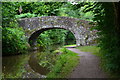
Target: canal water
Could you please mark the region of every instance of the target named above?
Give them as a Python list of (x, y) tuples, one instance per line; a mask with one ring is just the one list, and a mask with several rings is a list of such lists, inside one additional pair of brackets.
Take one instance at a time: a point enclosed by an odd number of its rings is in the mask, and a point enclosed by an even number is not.
[[(32, 51), (34, 52), (30, 52), (26, 54), (25, 54), (10, 56), (2, 57), (2, 77), (5, 78), (45, 78), (47, 73), (49, 73), (50, 70), (46, 69), (48, 68), (42, 67), (39, 63), (39, 59), (38, 61), (36, 57), (38, 53), (39, 54), (41, 53), (38, 51)], [(51, 46), (50, 48), (49, 46), (45, 52), (49, 53), (50, 52), (56, 49), (57, 48), (59, 47), (57, 46), (58, 47), (55, 46), (51, 48)]]

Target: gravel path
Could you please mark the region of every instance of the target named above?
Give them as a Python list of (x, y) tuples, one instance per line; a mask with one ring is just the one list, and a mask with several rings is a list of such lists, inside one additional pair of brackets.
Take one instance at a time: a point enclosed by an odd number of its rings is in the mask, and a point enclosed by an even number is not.
[(69, 78), (108, 78), (106, 74), (103, 72), (99, 66), (99, 62), (100, 62), (98, 57), (94, 55), (93, 55), (89, 52), (81, 52), (80, 50), (73, 48), (66, 48), (74, 52), (79, 54), (80, 58), (80, 63), (78, 65), (73, 71), (70, 75)]

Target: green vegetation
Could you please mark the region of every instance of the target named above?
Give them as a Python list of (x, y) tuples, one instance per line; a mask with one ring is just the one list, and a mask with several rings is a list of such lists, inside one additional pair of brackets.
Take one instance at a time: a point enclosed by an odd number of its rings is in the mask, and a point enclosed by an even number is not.
[[(15, 31), (13, 30), (12, 29), (19, 27), (15, 24), (17, 23), (17, 19), (22, 18), (27, 18), (43, 16), (58, 16), (58, 13), (63, 11), (60, 11), (60, 7), (65, 4), (69, 4), (68, 3), (60, 2), (3, 2), (2, 5), (2, 13), (3, 11), (2, 16), (3, 16), (2, 19), (2, 24), (3, 30), (7, 27), (11, 28), (11, 30), (11, 31)], [(64, 30), (52, 29), (54, 30), (49, 30), (42, 33), (38, 38), (37, 43), (38, 43), (37, 46), (40, 47), (41, 47), (41, 46), (45, 48), (50, 45), (59, 45), (68, 44), (71, 43), (69, 44), (75, 43), (74, 39), (75, 39), (72, 33), (68, 31)], [(22, 45), (19, 44), (19, 46), (20, 48), (17, 48), (17, 50), (14, 50), (14, 48), (13, 49), (11, 45), (10, 48), (6, 47), (10, 51), (14, 54), (19, 53), (25, 52), (26, 49), (22, 49), (22, 52), (21, 49), (22, 48), (25, 48), (26, 45), (21, 42), (20, 42)], [(15, 46), (17, 43), (13, 42), (12, 43), (10, 42), (6, 42), (8, 43), (9, 43), (13, 44), (14, 46), (15, 47), (19, 47), (17, 46)], [(22, 13), (20, 15), (19, 11), (20, 5), (22, 9)], [(7, 52), (5, 53), (4, 52), (8, 50), (3, 49), (3, 52), (4, 54), (7, 54)], [(7, 35), (5, 31), (3, 34), (4, 34), (3, 36), (4, 38), (4, 35)], [(69, 43), (66, 43), (70, 40), (72, 40), (73, 42), (70, 41)], [(19, 34), (15, 34), (18, 36), (19, 36)], [(68, 7), (72, 5), (72, 4), (68, 6)], [(13, 37), (13, 35), (10, 36)], [(4, 45), (5, 43), (5, 42), (3, 43)], [(23, 29), (22, 31), (24, 32)], [(15, 36), (14, 39), (16, 38)]]
[(50, 78), (64, 78), (72, 71), (74, 67), (76, 67), (79, 62), (79, 56), (77, 56), (77, 53), (73, 53), (73, 52), (68, 50), (64, 48), (59, 51), (62, 51), (62, 54), (59, 56), (58, 57), (56, 62), (53, 68), (49, 74), (47, 75), (49, 79)]
[(100, 52), (101, 52), (102, 59), (104, 59), (104, 63), (103, 66), (105, 67), (106, 71), (112, 72), (112, 73), (116, 74), (118, 73), (119, 75), (120, 71), (120, 45), (119, 47), (120, 39), (120, 35), (119, 37), (120, 31), (120, 24), (118, 18), (119, 20), (120, 16), (117, 14), (120, 14), (119, 7), (120, 9), (119, 3), (109, 2), (111, 3), (95, 3), (92, 5), (87, 6), (85, 11), (90, 11), (92, 10), (95, 15), (94, 17), (94, 21), (98, 22), (97, 23), (97, 26), (94, 28), (96, 29), (100, 32), (98, 32), (99, 38), (98, 40), (99, 46), (101, 50)]
[[(35, 17), (44, 16), (66, 16), (71, 17), (88, 20), (96, 22), (98, 24), (92, 29), (96, 29), (100, 32), (97, 33), (99, 37), (98, 41), (100, 49), (102, 59), (104, 59), (104, 63), (106, 64), (103, 64), (107, 72), (108, 71), (109, 71), (113, 73), (120, 73), (120, 45), (119, 47), (120, 39), (120, 16), (120, 7), (119, 3), (111, 2), (107, 3), (91, 2), (78, 2), (77, 4), (73, 4), (69, 2), (2, 2), (2, 26), (3, 34), (2, 36), (3, 40), (2, 39), (3, 46), (3, 50), (2, 50), (4, 54), (20, 53), (24, 53), (26, 49), (26, 45), (25, 38), (21, 38), (24, 36), (23, 32), (20, 31), (22, 30), (15, 30), (18, 29), (15, 25), (15, 24), (17, 20), (16, 18), (31, 17), (37, 16)], [(21, 5), (22, 7), (22, 13), (21, 16), (18, 10)], [(92, 19), (93, 17), (93, 21)], [(31, 14), (28, 14), (29, 13)], [(17, 14), (17, 17), (16, 16)]]
[[(22, 18), (41, 17), (39, 16), (64, 16), (77, 18), (89, 20), (92, 20), (93, 17), (92, 12), (88, 12), (84, 13), (83, 9), (84, 11), (85, 6), (81, 6), (80, 7), (81, 3), (77, 4), (73, 4), (69, 2), (2, 2), (2, 24), (3, 30), (7, 27), (11, 28), (11, 30), (18, 27), (16, 24), (17, 23), (17, 19)], [(45, 48), (50, 45), (62, 45), (67, 44), (67, 45), (71, 44), (75, 44), (75, 40), (74, 36), (70, 31), (62, 30), (54, 29), (56, 30), (51, 30), (43, 32), (38, 38), (37, 43), (38, 43), (37, 46), (39, 47), (43, 47)], [(13, 49), (11, 45), (9, 49), (8, 47), (9, 52), (10, 50), (13, 54), (21, 52), (20, 53), (25, 52), (26, 49), (22, 49), (22, 52), (21, 49), (22, 48), (17, 48), (17, 50), (14, 50), (14, 47)], [(19, 47), (25, 48), (26, 45), (21, 43), (22, 45), (19, 44)], [(17, 43), (13, 42), (7, 42), (14, 45), (15, 48)], [(4, 35), (2, 36), (7, 35), (5, 32), (3, 33)], [(7, 50), (3, 49), (3, 53), (4, 52)], [(20, 8), (22, 12), (19, 12)], [(19, 34), (15, 34), (18, 36), (19, 36)], [(13, 37), (13, 35), (10, 36)], [(85, 5), (87, 5), (86, 3)], [(3, 44), (5, 44), (4, 42)]]
[[(65, 43), (66, 35), (68, 31), (69, 33), (69, 31), (61, 29), (54, 29), (46, 31), (45, 31), (39, 35), (38, 39), (37, 40), (37, 44), (38, 42), (37, 46), (41, 46), (45, 48), (46, 50), (47, 47), (53, 45), (51, 46), (58, 45), (64, 45)], [(56, 36), (56, 34), (57, 34), (57, 35)], [(73, 35), (73, 34), (72, 33), (72, 35)]]
[(23, 13), (25, 14), (16, 15), (15, 17), (19, 19), (20, 18), (31, 18), (37, 16), (35, 14), (27, 13)]
[(72, 32), (68, 31), (67, 31), (65, 39), (65, 45), (71, 45), (69, 44), (73, 45), (71, 44), (76, 44), (76, 40), (75, 37)]
[(76, 44), (71, 44), (73, 45), (66, 45), (63, 47), (67, 47), (76, 46)]
[[(78, 2), (77, 4), (73, 4), (69, 2), (65, 2), (58, 10), (59, 10), (58, 16), (64, 16), (78, 18), (83, 20), (94, 21), (92, 19), (94, 16), (92, 11), (86, 12), (84, 12), (84, 10), (88, 4), (87, 4), (83, 5), (85, 3)], [(89, 3), (89, 4), (93, 4), (94, 3)]]
[(77, 56), (78, 54), (68, 50), (66, 48), (62, 48), (62, 49), (54, 51), (55, 52), (49, 53), (42, 53), (38, 55), (39, 63), (41, 66), (46, 67), (51, 71), (47, 74), (47, 78), (65, 78), (73, 69), (74, 68), (76, 67), (79, 62), (79, 56)]
[(79, 49), (81, 51), (88, 52), (92, 52), (92, 54), (97, 55), (99, 54), (100, 47), (94, 46), (81, 46), (76, 48)]
[(26, 38), (22, 29), (20, 28), (2, 28), (2, 35), (3, 33), (2, 38), (2, 48), (3, 54), (1, 55), (10, 55), (22, 53), (26, 53), (27, 51), (27, 47), (28, 49)]
[(41, 65), (43, 67), (45, 67), (50, 70), (51, 69), (52, 69), (55, 63), (56, 59), (56, 54), (47, 52), (39, 52), (41, 53), (37, 53), (37, 58), (40, 66)]

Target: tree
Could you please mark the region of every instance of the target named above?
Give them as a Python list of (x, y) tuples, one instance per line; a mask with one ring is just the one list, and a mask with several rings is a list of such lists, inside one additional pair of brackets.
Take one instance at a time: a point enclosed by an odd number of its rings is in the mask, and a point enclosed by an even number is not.
[(99, 31), (98, 34), (100, 38), (99, 39), (99, 46), (101, 47), (101, 51), (102, 59), (104, 59), (104, 65), (103, 65), (106, 70), (109, 71), (116, 73), (119, 73), (120, 69), (119, 66), (120, 68), (120, 59), (119, 61), (120, 55), (120, 45), (119, 47), (120, 39), (120, 34), (119, 36), (120, 32), (119, 17), (120, 17), (119, 13), (120, 13), (119, 9), (120, 9), (119, 3), (110, 2), (108, 3), (94, 3), (94, 5), (91, 5), (87, 6), (86, 10), (84, 11), (87, 11), (92, 10), (94, 14), (94, 21), (98, 22), (97, 23), (97, 26), (94, 28), (97, 29)]

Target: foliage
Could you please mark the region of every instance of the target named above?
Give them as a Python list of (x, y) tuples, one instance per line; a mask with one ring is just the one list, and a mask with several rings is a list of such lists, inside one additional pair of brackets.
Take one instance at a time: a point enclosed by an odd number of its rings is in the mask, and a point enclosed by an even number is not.
[[(37, 41), (39, 46), (43, 46), (46, 47), (52, 45), (60, 45), (64, 44), (67, 32), (66, 30), (60, 29), (51, 29), (53, 30), (49, 30), (44, 32), (39, 35), (41, 36), (39, 36)], [(57, 35), (56, 36), (56, 34), (57, 34)]]
[[(77, 18), (85, 20), (93, 21), (92, 20), (94, 16), (93, 17), (93, 12), (92, 11), (86, 12), (84, 12), (84, 8), (85, 9), (87, 5), (91, 4), (93, 3), (86, 4), (79, 2), (77, 4), (73, 4), (68, 2), (66, 3), (63, 5), (61, 5), (63, 6), (59, 8), (59, 11), (58, 16), (64, 16)], [(84, 5), (83, 6), (83, 4), (84, 4)]]
[[(11, 21), (12, 22), (16, 22), (15, 17), (15, 16), (17, 13), (17, 4), (13, 2), (2, 2), (2, 27), (9, 27)], [(12, 27), (13, 27), (13, 26), (12, 25)]]
[[(105, 64), (102, 66), (105, 66), (107, 71), (115, 72), (116, 73), (120, 71), (120, 59), (119, 61), (120, 55), (120, 50), (119, 52), (120, 47), (118, 46), (119, 42), (118, 42), (119, 40), (117, 32), (118, 32), (116, 26), (115, 22), (114, 21), (115, 18), (114, 15), (113, 3), (107, 3), (107, 5), (106, 7), (106, 3), (103, 3), (101, 6), (102, 10), (105, 10), (100, 12), (103, 12), (103, 15), (102, 13), (98, 13), (99, 11), (97, 10), (101, 10), (99, 8), (94, 10), (96, 14), (96, 18), (95, 19), (98, 23), (98, 27), (96, 28), (102, 32), (99, 33), (101, 37), (100, 38), (100, 42), (99, 46), (101, 47), (102, 55), (103, 55), (102, 58), (105, 59)], [(101, 18), (102, 16), (103, 18), (103, 19)]]
[(25, 53), (26, 51), (24, 50), (27, 50), (27, 44), (26, 46), (27, 41), (26, 43), (26, 36), (25, 38), (24, 33), (22, 29), (20, 28), (2, 28), (2, 35), (3, 33), (2, 38), (2, 44), (3, 46), (2, 47), (3, 55), (9, 55), (21, 53)]
[(85, 11), (89, 11), (92, 10), (94, 14), (94, 21), (96, 21), (98, 25), (95, 28), (99, 31), (98, 34), (100, 38), (99, 39), (99, 45), (101, 49), (101, 54), (102, 54), (101, 58), (102, 58), (104, 62), (102, 63), (104, 63), (103, 66), (104, 67), (106, 71), (114, 72), (115, 73), (113, 74), (118, 73), (120, 72), (120, 59), (119, 61), (120, 55), (120, 46), (118, 45), (120, 41), (119, 34), (120, 33), (119, 24), (118, 26), (119, 22), (117, 20), (117, 18), (120, 16), (115, 16), (120, 13), (116, 12), (116, 9), (120, 8), (118, 7), (118, 3), (114, 3), (110, 2), (112, 3), (95, 3), (92, 5), (87, 6)]
[(79, 56), (77, 56), (77, 54), (73, 52), (66, 49), (67, 48), (62, 48), (60, 51), (63, 53), (59, 56), (57, 58), (56, 62), (53, 67), (50, 73), (48, 73), (47, 78), (65, 78), (73, 69), (79, 62), (78, 58), (79, 60)]
[[(21, 15), (23, 17), (27, 17), (29, 14), (31, 17), (38, 16), (65, 16), (77, 18), (83, 19), (92, 20), (93, 16), (93, 15), (92, 11), (84, 13), (86, 12), (83, 11), (86, 6), (90, 4), (91, 5), (93, 5), (93, 3), (86, 4), (82, 3), (73, 4), (68, 2), (2, 2), (2, 13), (3, 11), (2, 16), (3, 16), (2, 19), (3, 21), (2, 22), (4, 27), (9, 27), (10, 22), (12, 22), (16, 21), (16, 17), (14, 16), (18, 15), (16, 16)], [(19, 9), (21, 5), (22, 10), (22, 14), (20, 14)]]
[[(19, 7), (22, 6), (22, 13), (20, 17), (23, 16), (21, 17), (25, 16), (24, 17), (29, 15), (30, 17), (30, 14), (35, 14), (37, 16), (51, 16), (56, 15), (58, 11), (58, 7), (59, 7), (64, 3), (54, 2), (2, 2), (2, 26), (5, 27), (9, 27), (11, 21), (12, 22), (16, 22), (16, 17), (14, 16), (19, 15), (20, 15), (19, 11)], [(34, 15), (31, 15), (32, 18)]]
[(44, 52), (37, 54), (37, 58), (39, 59), (39, 64), (44, 67), (48, 68), (50, 71), (47, 75), (47, 78), (65, 78), (73, 69), (79, 62), (79, 56), (77, 56), (78, 54), (68, 50), (69, 49), (63, 48), (59, 49), (61, 50), (55, 50), (54, 52), (48, 53)]
[[(21, 4), (23, 10), (21, 16), (20, 14), (20, 18), (22, 16), (27, 17), (28, 15), (26, 16), (27, 13), (34, 14), (36, 15), (34, 16), (64, 16), (73, 17), (77, 18), (90, 20), (93, 18), (94, 21), (97, 22), (97, 26), (94, 28), (97, 29), (99, 31), (98, 34), (100, 38), (99, 39), (99, 45), (101, 49), (102, 59), (104, 59), (105, 63), (104, 65), (107, 71), (111, 71), (117, 73), (119, 73), (120, 69), (120, 59), (119, 61), (120, 55), (120, 48), (119, 44), (120, 42), (120, 38), (119, 33), (120, 35), (119, 18), (119, 7), (120, 9), (119, 3), (113, 3), (115, 2), (107, 3), (103, 3), (91, 2), (93, 3), (87, 2), (79, 2), (76, 4), (72, 4), (68, 2), (19, 2), (1, 2), (3, 3), (2, 6), (2, 26), (5, 27), (14, 27), (14, 23), (16, 20), (15, 15), (17, 15), (19, 14), (18, 10)], [(10, 32), (15, 29), (13, 29), (11, 30), (6, 28), (4, 29), (3, 30), (3, 36), (5, 35), (6, 39), (2, 41), (4, 41), (4, 43), (9, 39), (13, 38), (14, 41), (16, 37), (11, 36), (12, 35), (14, 34), (10, 33), (8, 35), (8, 32)], [(5, 51), (9, 51), (9, 50), (8, 43), (9, 43), (9, 45), (15, 44), (15, 45), (11, 47), (15, 47), (19, 43), (9, 42), (7, 43), (6, 44), (8, 45), (3, 45), (7, 47), (8, 49)], [(54, 41), (50, 41), (51, 43), (49, 45), (53, 44), (52, 42), (55, 42), (56, 44), (56, 38)], [(48, 32), (47, 34), (43, 35), (43, 37), (48, 36)], [(47, 42), (41, 42), (44, 43), (46, 45), (48, 41), (46, 41), (47, 39), (46, 40), (45, 41)], [(18, 36), (19, 32), (18, 31), (16, 36)], [(11, 48), (10, 50), (14, 50), (15, 49)], [(49, 38), (48, 38), (49, 41), (51, 39)], [(7, 32), (6, 34), (5, 32), (6, 30)], [(40, 41), (37, 42), (41, 43)], [(5, 50), (4, 47), (3, 49)], [(8, 36), (10, 35), (10, 37)], [(10, 39), (9, 41), (11, 41)], [(18, 41), (20, 41), (19, 39)], [(21, 49), (20, 47), (19, 49)], [(15, 50), (16, 52), (16, 49)]]
[[(3, 27), (14, 27), (14, 23), (16, 22), (18, 18), (27, 18), (43, 16), (65, 16), (79, 18), (83, 19), (83, 18), (82, 18), (84, 14), (81, 15), (81, 14), (83, 11), (83, 7), (80, 6), (81, 4), (82, 3), (78, 4), (74, 5), (74, 4), (67, 2), (3, 2), (2, 9), (3, 13), (2, 16), (3, 14), (2, 20), (3, 18)], [(52, 30), (47, 32), (47, 31), (43, 34), (40, 35), (42, 36), (37, 39), (41, 39), (37, 42), (39, 43), (38, 46), (43, 46), (55, 44), (61, 43), (62, 44), (66, 43), (67, 44), (72, 44), (69, 42), (74, 41), (71, 43), (75, 43), (75, 39), (73, 35), (69, 32), (65, 32), (61, 30)], [(20, 5), (22, 9), (22, 13), (20, 15), (19, 11)], [(55, 36), (56, 32), (57, 33), (61, 34), (62, 37), (60, 37), (60, 35)], [(85, 15), (85, 16), (89, 17), (88, 13), (86, 14)], [(53, 39), (54, 36), (57, 39)], [(49, 37), (47, 38), (45, 40), (45, 37)], [(87, 18), (84, 18), (84, 20), (85, 19)], [(65, 33), (66, 35), (63, 34)]]
[(65, 45), (76, 44), (76, 40), (75, 37), (72, 32), (68, 31), (66, 35), (65, 41)]
[(31, 18), (37, 16), (34, 14), (29, 13), (26, 13), (18, 15), (14, 16), (17, 18)]
[(57, 14), (58, 10), (58, 8), (64, 3), (60, 2), (62, 3), (56, 2), (24, 2), (22, 3), (21, 4), (22, 8), (23, 6), (23, 12), (21, 13), (29, 13), (27, 12), (35, 14), (39, 16), (55, 16)]

